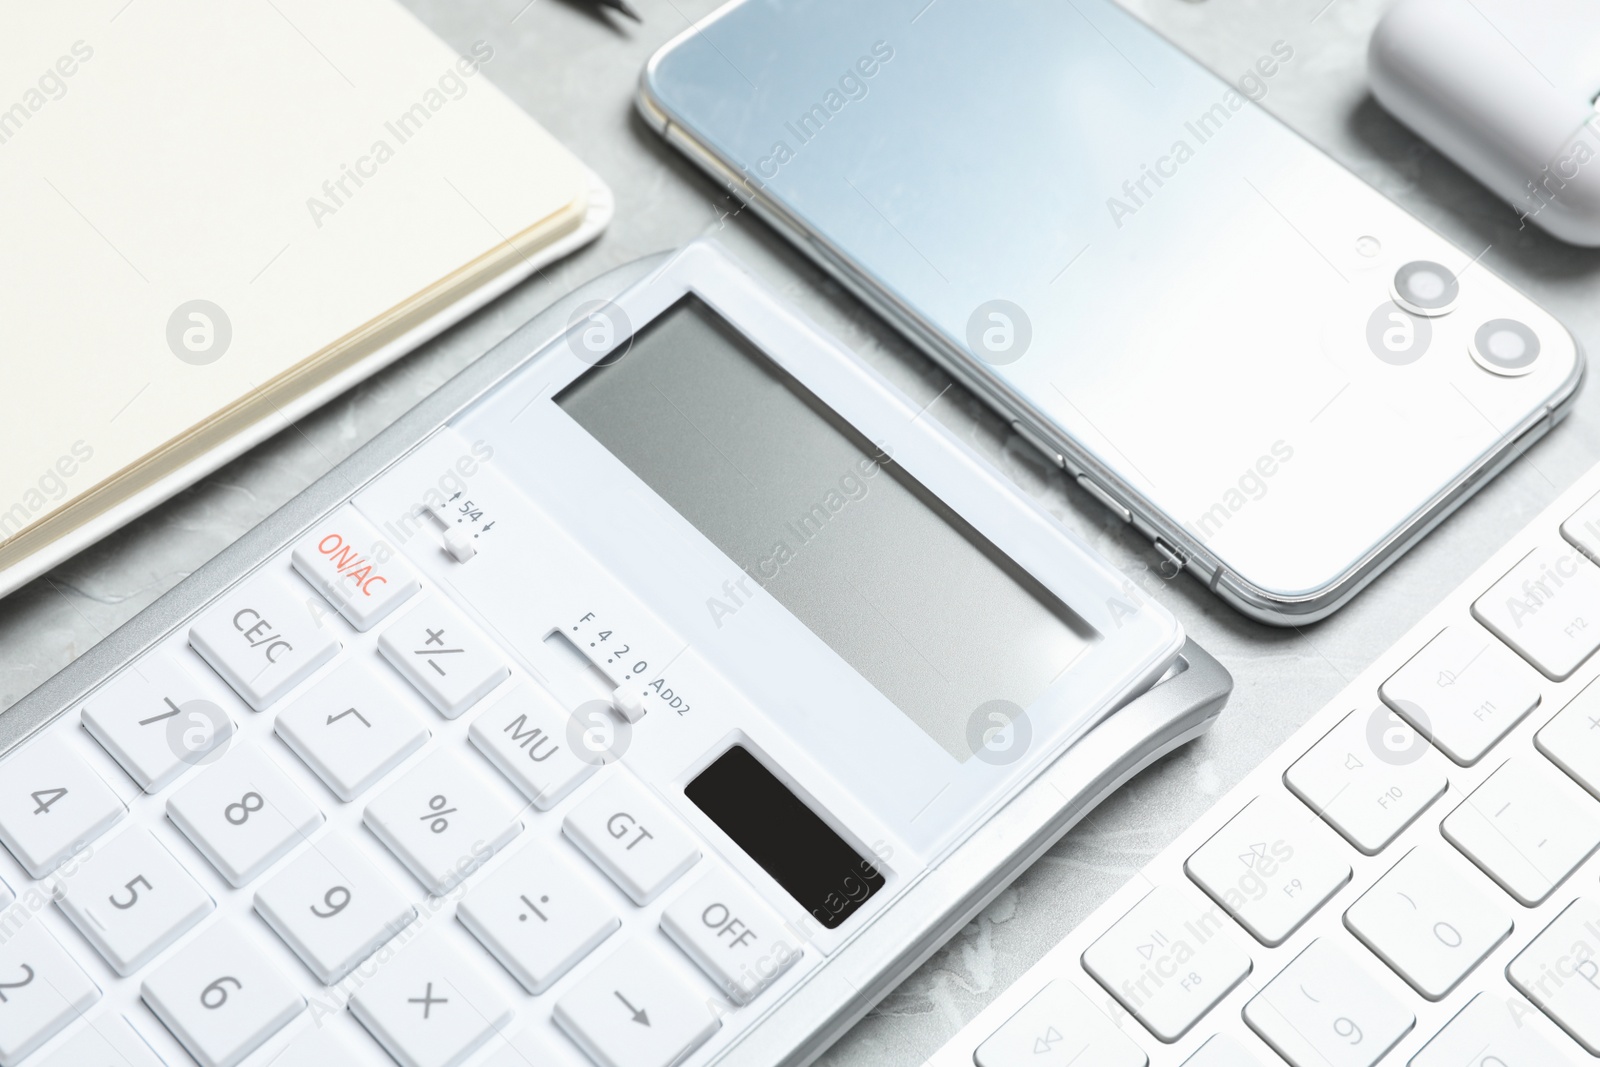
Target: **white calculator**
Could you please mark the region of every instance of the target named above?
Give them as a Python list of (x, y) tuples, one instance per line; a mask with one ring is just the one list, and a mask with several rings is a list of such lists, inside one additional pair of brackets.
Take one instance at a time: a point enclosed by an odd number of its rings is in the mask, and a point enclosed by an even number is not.
[(765, 291), (714, 245), (700, 243), (605, 275), (544, 313), (0, 720), (0, 1067), (379, 1064), (608, 1067), (804, 1063), (816, 1056), (1112, 788), (1213, 721), (1232, 683), (1175, 622), (854, 356)]

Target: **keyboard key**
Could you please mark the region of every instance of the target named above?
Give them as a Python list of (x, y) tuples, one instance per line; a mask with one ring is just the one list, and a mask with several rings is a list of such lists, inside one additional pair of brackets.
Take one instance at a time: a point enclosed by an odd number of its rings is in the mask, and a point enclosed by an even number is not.
[(435, 931), (403, 949), (356, 992), (349, 1003), (353, 1014), (402, 1067), (452, 1067), (462, 1062), (511, 1021), (512, 1009), (485, 979), (481, 960), (467, 958)]
[(70, 878), (62, 879), (57, 891), (57, 904), (118, 975), (126, 976), (141, 968), (214, 910), (215, 902), (147, 829), (135, 827), (96, 847)]
[(1251, 958), (1230, 939), (1225, 912), (1216, 904), (1167, 884), (1155, 888), (1086, 950), (1081, 961), (1087, 971), (1162, 1042), (1177, 1041), (1252, 970)]
[(1341, 857), (1343, 846), (1323, 822), (1303, 807), (1279, 795), (1256, 798), (1191, 856), (1185, 864), (1186, 873), (1261, 943), (1270, 947), (1280, 945), (1352, 877), (1350, 865)]
[(1577, 1067), (1576, 1060), (1547, 1040), (1526, 1022), (1523, 1013), (1530, 1012), (1520, 1001), (1480, 992), (1408, 1063), (1407, 1067), (1520, 1067)]
[(259, 946), (226, 921), (218, 922), (184, 946), (146, 978), (141, 986), (141, 998), (202, 1067), (235, 1067), (303, 1010), (306, 1002), (280, 973), (267, 963)]
[(37, 919), (8, 915), (4, 928), (11, 933), (0, 945), (0, 1067), (14, 1067), (80, 1016), (101, 997), (99, 989)]
[(541, 688), (526, 683), (518, 685), (476, 718), (469, 730), (470, 741), (541, 811), (549, 811), (599, 768), (601, 760), (587, 761), (574, 751), (569, 734), (570, 715)]
[(447, 719), (456, 719), (509, 676), (509, 669), (500, 651), (452, 605), (437, 597), (427, 597), (384, 631), (379, 640), (380, 653)]
[(222, 597), (195, 622), (190, 631), (189, 643), (253, 709), (261, 712), (337, 654), (342, 646), (318, 601), (272, 573), (260, 573)]
[(1430, 843), (1410, 851), (1345, 912), (1345, 925), (1411, 986), (1432, 1002), (1446, 995), (1512, 932), (1513, 921), (1499, 906), (1499, 899), (1479, 890), (1471, 876), (1459, 869)]
[(1502, 765), (1444, 819), (1441, 825), (1444, 836), (1522, 904), (1531, 907), (1543, 902), (1600, 844), (1600, 810), (1593, 799), (1557, 771), (1533, 757), (1515, 757)]
[(1372, 1067), (1415, 1026), (1415, 1016), (1328, 939), (1318, 939), (1312, 943), (1246, 1005), (1243, 1012), (1246, 1023), (1293, 1067)]
[(1592, 560), (1600, 561), (1600, 494), (1596, 494), (1559, 526), (1564, 539), (1582, 551)]
[(36, 1067), (165, 1067), (144, 1041), (121, 1016), (107, 1013), (81, 1029), (38, 1063)]
[(1210, 1039), (1196, 1053), (1183, 1063), (1180, 1067), (1261, 1067), (1261, 1062), (1234, 1039), (1226, 1034), (1218, 1034)]
[(1600, 798), (1600, 685), (1591, 684), (1575, 697), (1548, 723), (1535, 734), (1535, 743), (1541, 752), (1596, 798)]
[(1290, 789), (1360, 851), (1375, 856), (1442, 794), (1449, 784), (1443, 760), (1417, 731), (1386, 707), (1367, 712), (1356, 712), (1346, 717), (1287, 770), (1283, 780)]
[(246, 885), (300, 843), (324, 820), (320, 809), (259, 749), (247, 743), (234, 746), (224, 757), (171, 797), (167, 804), (167, 815), (234, 888)]
[(1571, 903), (1510, 963), (1506, 973), (1512, 984), (1593, 1056), (1600, 1056), (1600, 937), (1600, 904), (1586, 896)]
[(338, 667), (290, 704), (276, 719), (274, 730), (341, 800), (352, 801), (427, 742), (430, 734), (422, 718), (394, 688), (376, 661), (355, 660)]
[(709, 988), (702, 989), (694, 974), (642, 940), (628, 943), (604, 960), (555, 1003), (554, 1020), (600, 1067), (671, 1067), (709, 1039), (720, 1026), (720, 1018), (713, 1011)]
[(416, 911), (398, 889), (373, 866), (352, 843), (337, 835), (326, 835), (270, 879), (255, 893), (254, 908), (325, 986), (335, 984), (416, 918)]
[(346, 505), (315, 525), (291, 551), (293, 568), (333, 605), (357, 631), (366, 632), (421, 589), (417, 573), (398, 550), (390, 545), (352, 506)]
[(439, 749), (414, 767), (365, 807), (364, 823), (411, 871), (432, 895), (444, 895), (513, 839), (522, 829), (518, 807), (477, 768), (454, 749)]
[[(353, 1040), (341, 1032), (341, 1028), (318, 1023), (309, 1026), (291, 1040), (281, 1053), (269, 1061), (270, 1067), (353, 1067), (357, 1065), (370, 1065), (374, 1067), (389, 1067), (392, 1063), (372, 1042), (357, 1032), (357, 1040)], [(520, 1067), (536, 1067), (532, 1063)]]
[(600, 887), (563, 855), (540, 842), (523, 849), (467, 894), (457, 908), (457, 918), (531, 994), (544, 992), (620, 927), (622, 921), (608, 905)]
[(562, 831), (638, 905), (649, 904), (699, 860), (700, 853), (695, 842), (678, 820), (637, 781), (618, 769), (566, 815)]
[(1472, 604), (1473, 616), (1542, 673), (1556, 682), (1568, 678), (1600, 645), (1600, 570), (1575, 548), (1562, 544), (1545, 544), (1534, 549)]
[(1486, 752), (1540, 703), (1541, 695), (1536, 673), (1490, 634), (1475, 626), (1466, 624), (1447, 627), (1380, 687), (1380, 697), (1459, 766), (1475, 764)]
[(0, 840), (33, 878), (42, 878), (69, 857), (125, 816), (127, 808), (99, 776), (71, 747), (59, 731), (48, 731), (0, 763)]
[(803, 952), (797, 939), (780, 918), (759, 896), (729, 871), (719, 867), (699, 879), (664, 910), (661, 921), (662, 930), (738, 1005), (749, 1003), (800, 958)]
[(190, 767), (198, 764), (232, 737), (236, 725), (210, 691), (204, 688), (174, 660), (161, 654), (151, 654), (129, 666), (96, 693), (82, 708), (81, 719), (85, 728), (146, 793), (158, 793)]
[(503, 1042), (500, 1048), (484, 1062), (483, 1067), (556, 1067), (564, 1067), (571, 1061), (555, 1052), (550, 1041), (544, 1036), (545, 1026), (541, 1023), (526, 1026), (508, 1041)]
[(1095, 1067), (1144, 1067), (1149, 1063), (1147, 1055), (1117, 1029), (1074, 985), (1058, 979), (1046, 986), (979, 1046), (973, 1058), (977, 1067), (1062, 1067), (1066, 1065), (1091, 1064)]

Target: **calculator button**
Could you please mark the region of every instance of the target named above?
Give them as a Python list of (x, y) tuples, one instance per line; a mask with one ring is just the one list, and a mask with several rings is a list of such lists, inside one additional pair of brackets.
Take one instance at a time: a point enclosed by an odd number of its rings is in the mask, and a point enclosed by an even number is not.
[(1293, 1067), (1373, 1067), (1415, 1026), (1415, 1016), (1342, 951), (1325, 938), (1314, 941), (1243, 1008), (1244, 1021)]
[(1538, 676), (1494, 637), (1473, 625), (1456, 625), (1445, 629), (1381, 686), (1380, 697), (1459, 766), (1471, 766), (1541, 702)]
[(1576, 1061), (1550, 1043), (1521, 1016), (1524, 1011), (1531, 1013), (1520, 1001), (1480, 992), (1408, 1063), (1407, 1067), (1520, 1067), (1577, 1067)]
[(126, 976), (145, 965), (216, 908), (212, 899), (147, 829), (132, 828), (95, 848), (70, 878), (62, 879), (57, 894), (57, 904), (119, 975)]
[(1600, 967), (1595, 948), (1600, 935), (1600, 904), (1585, 896), (1568, 905), (1509, 965), (1506, 973), (1513, 985), (1591, 1054), (1600, 1057)]
[(1088, 948), (1081, 959), (1086, 970), (1157, 1038), (1168, 1043), (1178, 1040), (1208, 1011), (1251, 972), (1252, 961), (1227, 934), (1228, 921), (1221, 908), (1209, 901), (1163, 884), (1152, 891)]
[(1565, 540), (1581, 550), (1592, 560), (1600, 560), (1600, 494), (1596, 494), (1560, 525), (1560, 532)]
[(1512, 932), (1513, 921), (1498, 905), (1500, 899), (1480, 890), (1470, 874), (1456, 869), (1436, 847), (1428, 843), (1406, 854), (1345, 912), (1345, 925), (1411, 986), (1432, 1002), (1443, 998)]
[(707, 990), (702, 992), (694, 975), (650, 945), (638, 940), (623, 946), (597, 966), (555, 1003), (554, 1020), (600, 1067), (671, 1067), (709, 1039), (721, 1025)]
[(1351, 866), (1341, 857), (1343, 845), (1315, 815), (1280, 795), (1257, 798), (1190, 856), (1185, 865), (1186, 873), (1261, 943), (1270, 947), (1279, 945), (1352, 878)]
[(641, 785), (619, 769), (565, 816), (562, 831), (638, 905), (649, 904), (699, 860), (700, 853), (694, 840), (671, 813)]
[(621, 920), (606, 903), (599, 887), (562, 855), (542, 844), (533, 844), (513, 856), (491, 876), (471, 890), (457, 907), (457, 918), (531, 994), (544, 992), (620, 927)]
[(320, 839), (266, 882), (255, 894), (254, 908), (324, 985), (335, 984), (416, 918), (416, 911), (405, 897), (347, 840), (332, 833)]
[(333, 605), (356, 630), (365, 632), (391, 613), (421, 588), (417, 573), (395, 547), (390, 546), (353, 506), (346, 505), (314, 526), (294, 547), (290, 556), (295, 570)]
[(1448, 782), (1444, 761), (1416, 730), (1386, 707), (1349, 714), (1284, 773), (1284, 784), (1360, 851), (1375, 856), (1446, 790)]
[(277, 970), (267, 963), (259, 946), (225, 921), (215, 924), (185, 945), (145, 979), (141, 986), (141, 998), (202, 1067), (234, 1067), (302, 1011), (306, 1002)]
[(740, 880), (723, 868), (700, 878), (663, 911), (661, 929), (737, 1004), (747, 1004), (799, 959), (803, 951), (780, 917)]
[(107, 1013), (81, 1029), (38, 1063), (36, 1067), (163, 1067), (162, 1063), (122, 1017)]
[(338, 653), (341, 645), (318, 602), (272, 574), (261, 574), (226, 594), (197, 620), (190, 630), (189, 643), (246, 702), (258, 712), (265, 709)]
[(350, 1002), (352, 1013), (402, 1067), (451, 1067), (462, 1062), (511, 1021), (512, 1009), (484, 978), (481, 962), (466, 957), (437, 933), (421, 938), (398, 953), (355, 993)]
[(1069, 1064), (1091, 1064), (1095, 1067), (1147, 1067), (1148, 1056), (1122, 1033), (1072, 984), (1058, 980), (1047, 985), (978, 1047), (973, 1058), (977, 1067), (1058, 1067)]
[(1539, 750), (1593, 796), (1600, 798), (1600, 685), (1591, 684), (1575, 697), (1548, 723), (1535, 734), (1535, 743)]
[(275, 731), (341, 800), (351, 801), (400, 764), (428, 740), (430, 733), (421, 717), (385, 677), (376, 661), (351, 661), (335, 669), (282, 711), (275, 720)]
[(380, 653), (447, 719), (455, 719), (509, 676), (509, 669), (500, 651), (452, 606), (437, 597), (427, 597), (384, 631), (379, 640)]
[(160, 654), (147, 656), (125, 669), (82, 706), (81, 723), (144, 792), (155, 794), (229, 740), (236, 728), (231, 716), (175, 661)]
[(1531, 907), (1543, 902), (1600, 844), (1600, 810), (1593, 799), (1556, 770), (1534, 758), (1518, 757), (1504, 763), (1442, 821), (1441, 828), (1446, 838), (1522, 904)]
[(1192, 1056), (1183, 1062), (1182, 1067), (1261, 1067), (1261, 1061), (1250, 1053), (1233, 1038), (1225, 1034), (1218, 1034), (1210, 1039)]
[[(25, 918), (0, 945), (0, 1067), (15, 1067), (36, 1049), (82, 1015), (100, 996), (99, 989), (45, 928), (45, 923)], [(14, 925), (8, 922), (4, 927), (11, 931)]]
[(524, 682), (507, 693), (474, 721), (468, 732), (472, 742), (541, 812), (550, 810), (599, 768), (600, 761), (588, 762), (572, 749), (569, 713), (540, 688)]
[(366, 806), (363, 822), (411, 871), (432, 895), (444, 895), (513, 839), (522, 830), (518, 806), (455, 750), (441, 749), (428, 756)]
[(234, 888), (243, 887), (297, 845), (324, 820), (318, 807), (259, 749), (245, 742), (236, 746), (167, 801), (167, 815)]
[[(312, 1024), (292, 1039), (277, 1056), (268, 1062), (267, 1067), (350, 1067), (367, 1064), (388, 1066), (391, 1062), (371, 1042), (358, 1033), (359, 1043), (344, 1035), (339, 1027), (317, 1024)], [(535, 1064), (524, 1064), (519, 1067), (535, 1067)]]
[(60, 733), (51, 730), (0, 762), (0, 840), (33, 878), (41, 878), (89, 842), (97, 838), (126, 814), (126, 807), (92, 768), (78, 756)]
[(1472, 604), (1472, 613), (1478, 620), (1543, 674), (1556, 682), (1568, 678), (1600, 645), (1600, 570), (1574, 547), (1562, 544), (1536, 547)]

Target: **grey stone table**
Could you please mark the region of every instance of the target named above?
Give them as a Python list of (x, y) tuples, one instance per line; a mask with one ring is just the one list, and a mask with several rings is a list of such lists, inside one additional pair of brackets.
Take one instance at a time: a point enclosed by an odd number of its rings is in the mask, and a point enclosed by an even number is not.
[[(422, 20), (459, 51), (482, 39), (496, 50), (484, 73), (599, 172), (617, 193), (617, 218), (599, 242), (537, 278), (95, 547), (0, 602), (0, 708), (12, 704), (265, 516), (561, 292), (611, 266), (715, 230), (764, 276), (918, 399), (933, 400), (950, 383), (938, 371), (662, 144), (632, 113), (637, 72), (652, 51), (716, 5), (717, 0), (632, 0), (645, 15), (642, 26), (608, 19), (578, 0), (405, 0)], [(1235, 616), (1187, 577), (1163, 583), (1151, 547), (1041, 460), (1000, 421), (956, 387), (937, 399), (930, 411), (1009, 473), (1019, 486), (1179, 614), (1191, 633), (1231, 668), (1238, 684), (1231, 705), (1212, 735), (1146, 772), (1084, 821), (833, 1049), (828, 1064), (918, 1064), (1324, 703), (1600, 455), (1600, 388), (1581, 393), (1573, 416), (1334, 619), (1304, 630), (1273, 630)], [(1386, 116), (1364, 88), (1364, 44), (1386, 0), (1125, 0), (1135, 11), (1225, 77), (1236, 77), (1281, 39), (1295, 56), (1271, 82), (1264, 106), (1374, 185), (1472, 253), (1556, 312), (1587, 347), (1600, 345), (1600, 258), (1519, 227), (1516, 215)], [(964, 71), (972, 93), (984, 93), (984, 70)]]

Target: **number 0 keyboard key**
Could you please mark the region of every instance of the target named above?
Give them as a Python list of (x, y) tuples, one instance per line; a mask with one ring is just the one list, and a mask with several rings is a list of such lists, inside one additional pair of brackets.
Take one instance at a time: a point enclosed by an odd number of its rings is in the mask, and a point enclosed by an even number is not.
[(266, 961), (260, 947), (226, 922), (218, 922), (179, 950), (145, 979), (141, 987), (142, 999), (202, 1067), (234, 1067), (302, 1011), (306, 1003), (289, 982)]

